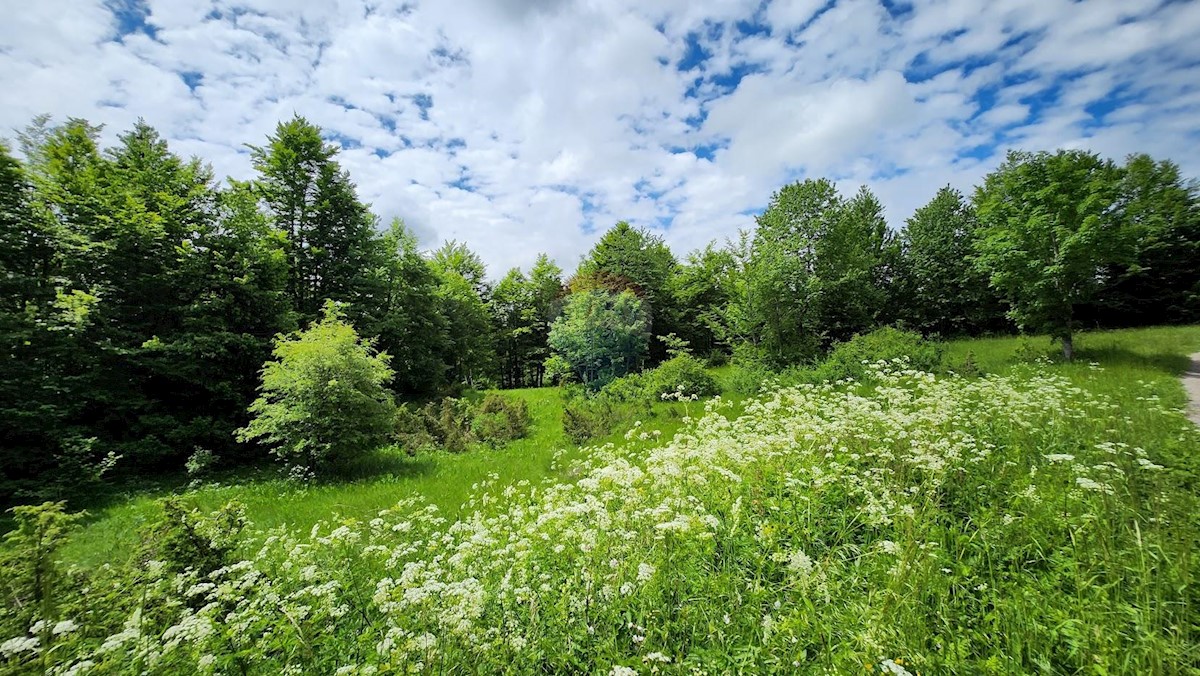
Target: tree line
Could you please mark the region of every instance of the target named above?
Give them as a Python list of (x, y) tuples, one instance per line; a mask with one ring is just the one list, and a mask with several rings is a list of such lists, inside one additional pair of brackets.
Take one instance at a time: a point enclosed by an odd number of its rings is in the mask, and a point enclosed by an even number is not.
[(263, 145), (249, 148), (255, 177), (221, 184), (201, 160), (177, 157), (155, 130), (141, 121), (108, 148), (99, 147), (99, 128), (77, 118), (56, 125), (43, 116), (18, 136), (18, 149), (0, 148), (0, 469), (0, 491), (6, 500), (56, 496), (108, 469), (132, 475), (176, 470), (195, 452), (213, 453), (232, 463), (264, 457), (258, 445), (238, 442), (276, 338), (320, 323), (333, 300), (341, 317), (390, 360), (385, 387), (400, 401), (424, 400), (466, 387), (532, 387), (563, 378), (595, 381), (652, 366), (684, 351), (716, 362), (732, 357), (779, 367), (817, 359), (836, 343), (889, 324), (931, 335), (956, 336), (1021, 330), (1050, 333), (1071, 353), (1071, 334), (1083, 327), (1193, 322), (1200, 319), (1200, 212), (1196, 186), (1172, 163), (1134, 154), (1122, 166), (1085, 151), (1014, 153), (968, 197), (947, 186), (895, 231), (888, 229), (879, 200), (865, 187), (847, 199), (829, 179), (808, 179), (776, 191), (753, 229), (732, 242), (714, 243), (679, 260), (660, 236), (622, 221), (606, 232), (569, 277), (547, 255), (492, 282), (479, 256), (457, 241), (425, 253), (399, 219), (382, 228), (316, 126), (299, 117), (280, 123)]

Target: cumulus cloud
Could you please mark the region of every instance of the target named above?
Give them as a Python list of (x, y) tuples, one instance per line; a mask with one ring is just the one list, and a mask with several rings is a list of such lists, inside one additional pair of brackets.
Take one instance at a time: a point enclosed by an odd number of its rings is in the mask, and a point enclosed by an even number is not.
[(0, 23), (0, 126), (19, 129), (38, 113), (83, 117), (105, 125), (110, 139), (140, 116), (158, 128), (180, 153), (201, 155), (223, 176), (252, 176), (245, 143), (261, 143), (278, 121), (298, 112), (324, 128), (366, 200), (385, 221), (401, 216), (430, 247), (447, 238), (465, 241), (484, 257), (496, 278), (512, 265), (528, 266), (542, 250), (570, 269), (604, 229), (620, 218), (660, 231), (678, 252), (736, 235), (785, 181), (821, 175), (835, 178), (847, 194), (865, 183), (879, 193), (894, 227), (946, 183), (967, 191), (1012, 148), (1088, 147), (1115, 157), (1141, 150), (1180, 162), (1191, 176), (1200, 172), (1192, 152), (1200, 132), (1200, 4), (1145, 0), (923, 0), (884, 4), (875, 0), (667, 0), (659, 3), (589, 0), (337, 1), (236, 0), (38, 0)]

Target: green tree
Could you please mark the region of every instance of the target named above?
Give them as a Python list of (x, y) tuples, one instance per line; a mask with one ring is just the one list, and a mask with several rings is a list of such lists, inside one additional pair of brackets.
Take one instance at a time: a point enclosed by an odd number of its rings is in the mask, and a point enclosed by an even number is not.
[(819, 354), (823, 338), (820, 297), (821, 287), (818, 275), (818, 255), (822, 239), (836, 227), (842, 215), (843, 201), (833, 183), (825, 179), (809, 179), (785, 186), (774, 194), (766, 210), (757, 219), (757, 228), (752, 239), (744, 238), (742, 244), (743, 270), (741, 284), (731, 311), (731, 328), (738, 338), (753, 346), (759, 357), (777, 366), (808, 360)]
[(497, 359), (501, 370), (501, 381), (503, 387), (541, 386), (544, 373), (544, 361), (549, 355), (547, 343), (550, 325), (556, 313), (562, 292), (561, 270), (544, 254), (540, 254), (528, 277), (518, 268), (511, 269), (492, 291), (489, 306), (496, 332)]
[(555, 356), (565, 361), (577, 379), (592, 389), (597, 389), (614, 379), (639, 369), (646, 357), (649, 345), (649, 322), (645, 314), (642, 301), (630, 290), (616, 293), (595, 289), (575, 293), (568, 297), (561, 316), (553, 323), (549, 335), (549, 344)]
[(854, 196), (842, 204), (826, 230), (820, 233), (815, 242), (815, 272), (809, 301), (815, 305), (816, 325), (825, 345), (848, 340), (854, 335), (874, 328), (885, 309), (896, 256), (897, 240), (887, 227), (881, 203), (864, 185)]
[(719, 335), (733, 292), (732, 285), (737, 266), (734, 254), (728, 249), (722, 249), (710, 244), (703, 249), (692, 252), (673, 278), (673, 294), (681, 308), (686, 308), (685, 316), (681, 318), (678, 326), (679, 336), (685, 340), (698, 355), (707, 356), (719, 351), (723, 346)]
[(1129, 259), (1130, 247), (1117, 206), (1121, 171), (1110, 161), (1103, 160), (1095, 154), (1076, 150), (1061, 150), (1054, 153), (1010, 151), (1003, 165), (987, 176), (974, 197), (982, 227), (976, 243), (976, 266), (989, 277), (991, 285), (1012, 305), (1009, 314), (1022, 330), (1046, 332), (1061, 342), (1065, 359), (1073, 359), (1073, 336), (1077, 328), (1076, 309), (1091, 300), (1108, 281), (1104, 273), (1110, 264)]
[(251, 146), (251, 160), (259, 175), (255, 185), (275, 226), (287, 235), (288, 293), (302, 323), (316, 319), (326, 299), (357, 303), (370, 291), (369, 281), (375, 249), (375, 218), (357, 196), (355, 187), (335, 159), (337, 147), (322, 140), (320, 128), (297, 116), (280, 124), (262, 147)]
[[(672, 277), (676, 274), (678, 263), (673, 254), (661, 238), (644, 229), (636, 228), (622, 220), (605, 233), (580, 264), (571, 286), (573, 292), (592, 288), (604, 288), (611, 291), (632, 290), (644, 301), (651, 324), (650, 330), (655, 337), (675, 332), (678, 319), (679, 306), (672, 293)], [(666, 348), (656, 339), (651, 342), (650, 357), (655, 363), (666, 357)]]
[(903, 290), (898, 317), (905, 323), (925, 334), (948, 336), (972, 334), (1004, 327), (1003, 308), (988, 284), (988, 280), (973, 264), (975, 240), (979, 233), (979, 223), (974, 209), (957, 190), (945, 185), (931, 201), (914, 212), (901, 235), (903, 273), (896, 283)]
[(474, 386), (487, 382), (495, 370), (495, 356), (493, 326), (487, 303), (490, 290), (485, 280), (486, 269), (480, 258), (464, 244), (451, 240), (430, 255), (429, 264), (438, 278), (437, 299), (447, 324), (448, 336), (444, 360), (448, 367), (448, 378), (452, 384)]
[(289, 464), (316, 469), (375, 450), (388, 440), (396, 407), (390, 394), (383, 386), (392, 378), (388, 354), (376, 352), (369, 341), (362, 339), (330, 300), (325, 306), (322, 318), (304, 331), (276, 339), (273, 360), (266, 363), (261, 370), (260, 395), (249, 408), (253, 417), (249, 424), (237, 432), (238, 439), (245, 442), (258, 440), (272, 447), (272, 452)]
[(355, 320), (367, 336), (377, 336), (378, 347), (392, 356), (391, 366), (395, 370), (391, 388), (402, 396), (427, 397), (436, 394), (446, 382), (447, 366), (444, 360), (449, 345), (448, 322), (439, 304), (439, 278), (420, 252), (416, 238), (399, 219), (395, 219), (385, 234), (376, 241), (377, 248), (371, 273), (374, 290), (370, 303), (361, 303), (355, 306)]
[(1128, 156), (1124, 166), (1118, 198), (1124, 225), (1132, 242), (1133, 252), (1130, 261), (1110, 263), (1105, 276), (1113, 282), (1098, 295), (1087, 310), (1091, 323), (1108, 326), (1131, 326), (1200, 321), (1200, 184), (1184, 181), (1177, 165), (1169, 161), (1156, 161), (1145, 153)]

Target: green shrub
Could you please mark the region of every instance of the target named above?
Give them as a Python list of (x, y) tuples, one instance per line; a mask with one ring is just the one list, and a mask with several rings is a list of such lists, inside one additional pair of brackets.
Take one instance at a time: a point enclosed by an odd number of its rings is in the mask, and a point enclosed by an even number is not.
[(190, 569), (202, 576), (232, 562), (232, 554), (240, 542), (239, 537), (246, 525), (245, 507), (237, 501), (226, 503), (220, 510), (208, 514), (185, 507), (177, 496), (162, 500), (162, 516), (144, 531), (142, 550), (138, 559), (144, 562), (152, 560), (162, 561), (172, 570), (179, 572)]
[[(630, 426), (635, 420), (652, 417), (653, 413), (649, 400), (645, 396), (642, 388), (627, 384), (612, 390), (589, 394), (579, 386), (564, 389), (563, 427), (565, 435), (575, 444), (583, 444), (593, 439), (605, 436), (622, 426)], [(633, 397), (628, 399), (619, 398), (627, 395)]]
[(931, 372), (939, 370), (942, 360), (942, 350), (940, 346), (923, 338), (920, 334), (889, 327), (885, 327), (866, 334), (857, 335), (849, 341), (836, 345), (830, 354), (815, 370), (819, 380), (834, 381), (848, 378), (860, 380), (869, 374), (868, 365), (883, 360), (905, 359), (912, 368)]
[(686, 354), (679, 354), (664, 362), (647, 374), (647, 387), (649, 394), (658, 399), (672, 396), (688, 398), (693, 397), (700, 398), (712, 396), (720, 392), (716, 381), (700, 360)]
[[(55, 556), (85, 513), (67, 514), (64, 501), (10, 508), (16, 526), (5, 535), (0, 553), (0, 598), (5, 609), (2, 625), (11, 630), (12, 626), (29, 627), (35, 619), (51, 620), (56, 619), (62, 575)], [(47, 643), (46, 636), (41, 636), (43, 644)]]
[(238, 440), (245, 442), (259, 440), (272, 447), (272, 452), (289, 465), (316, 469), (351, 455), (370, 452), (386, 443), (396, 410), (391, 395), (382, 385), (393, 378), (388, 355), (376, 352), (344, 319), (334, 303), (326, 303), (323, 318), (304, 331), (276, 339), (273, 356), (262, 368), (260, 394), (249, 410), (253, 417), (247, 426), (237, 431)]
[(531, 422), (527, 403), (523, 400), (494, 393), (489, 393), (475, 410), (471, 428), (474, 437), (481, 442), (494, 447), (500, 446), (527, 435)]

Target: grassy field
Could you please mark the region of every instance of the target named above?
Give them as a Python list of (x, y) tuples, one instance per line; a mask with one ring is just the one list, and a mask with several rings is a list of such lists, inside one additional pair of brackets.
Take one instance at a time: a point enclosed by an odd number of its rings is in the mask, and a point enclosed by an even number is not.
[[(65, 626), (43, 634), (62, 669), (87, 663), (99, 673), (154, 672), (240, 673), (577, 672), (628, 676), (641, 673), (980, 673), (1175, 674), (1200, 670), (1200, 593), (1196, 579), (1200, 546), (1200, 432), (1184, 418), (1179, 375), (1200, 346), (1200, 326), (1089, 333), (1077, 337), (1077, 362), (1064, 364), (1047, 338), (1002, 338), (946, 343), (944, 366), (967, 376), (937, 376), (887, 368), (851, 387), (802, 384), (736, 403), (711, 403), (700, 421), (684, 424), (682, 404), (664, 404), (637, 430), (586, 450), (575, 449), (561, 436), (562, 397), (554, 389), (518, 391), (533, 413), (532, 436), (500, 450), (416, 456), (384, 453), (353, 469), (349, 478), (303, 487), (254, 475), (186, 492), (187, 503), (208, 511), (234, 498), (245, 504), (250, 529), (223, 560), (204, 549), (223, 541), (221, 522), (197, 517), (158, 563), (129, 565), (138, 527), (156, 512), (156, 492), (141, 493), (97, 511), (63, 550), (65, 560), (83, 565), (60, 591)], [(35, 646), (8, 626), (0, 666), (30, 665)]]
[[(561, 421), (563, 402), (557, 388), (504, 391), (528, 402), (532, 420), (531, 435), (501, 449), (479, 449), (463, 454), (424, 453), (414, 457), (395, 449), (386, 449), (348, 469), (344, 476), (309, 486), (298, 486), (281, 478), (274, 469), (228, 475), (185, 494), (189, 503), (203, 510), (214, 510), (234, 498), (245, 504), (250, 521), (263, 528), (285, 526), (304, 533), (316, 522), (334, 517), (365, 518), (405, 497), (418, 496), (440, 507), (445, 515), (455, 518), (472, 496), (476, 484), (491, 479), (503, 484), (560, 476), (581, 452), (563, 436)], [(1175, 407), (1183, 407), (1183, 393), (1175, 380), (1187, 366), (1189, 354), (1200, 351), (1200, 327), (1167, 327), (1084, 333), (1077, 338), (1078, 357), (1074, 364), (1062, 364), (1060, 349), (1045, 337), (1001, 337), (948, 342), (944, 348), (947, 368), (959, 368), (969, 354), (984, 373), (1005, 373), (1015, 366), (1040, 358), (1055, 363), (1054, 368), (1069, 377), (1085, 380), (1108, 395), (1144, 380), (1148, 393)], [(139, 528), (159, 513), (158, 500), (185, 487), (178, 483), (130, 493), (91, 510), (87, 525), (62, 552), (66, 561), (87, 566), (116, 561), (129, 554)], [(656, 404), (657, 417), (647, 421), (647, 429), (660, 429), (668, 438), (680, 427), (681, 405)], [(727, 385), (733, 367), (716, 368), (715, 375), (730, 399)], [(1090, 364), (1099, 362), (1107, 368), (1099, 375)], [(599, 442), (621, 442), (621, 432)]]
[[(84, 567), (120, 561), (133, 553), (139, 530), (161, 512), (158, 502), (169, 494), (184, 494), (187, 504), (209, 512), (234, 499), (241, 502), (254, 525), (268, 530), (282, 525), (296, 532), (306, 532), (319, 521), (340, 518), (365, 519), (407, 497), (417, 496), (439, 507), (450, 519), (458, 516), (477, 491), (478, 484), (488, 481), (510, 484), (522, 480), (537, 482), (548, 477), (563, 477), (572, 461), (581, 457), (580, 449), (565, 438), (562, 427), (563, 400), (558, 388), (504, 390), (505, 395), (521, 398), (528, 404), (532, 422), (529, 435), (497, 450), (481, 446), (460, 454), (428, 452), (411, 456), (396, 448), (385, 449), (346, 468), (340, 475), (306, 486), (285, 480), (276, 468), (226, 474), (190, 490), (178, 482), (107, 499), (105, 504), (90, 508), (86, 525), (63, 550), (64, 560)], [(645, 421), (647, 430), (657, 429), (668, 438), (680, 427), (685, 408), (676, 402), (655, 404), (655, 416)], [(622, 441), (624, 430), (594, 442)]]

